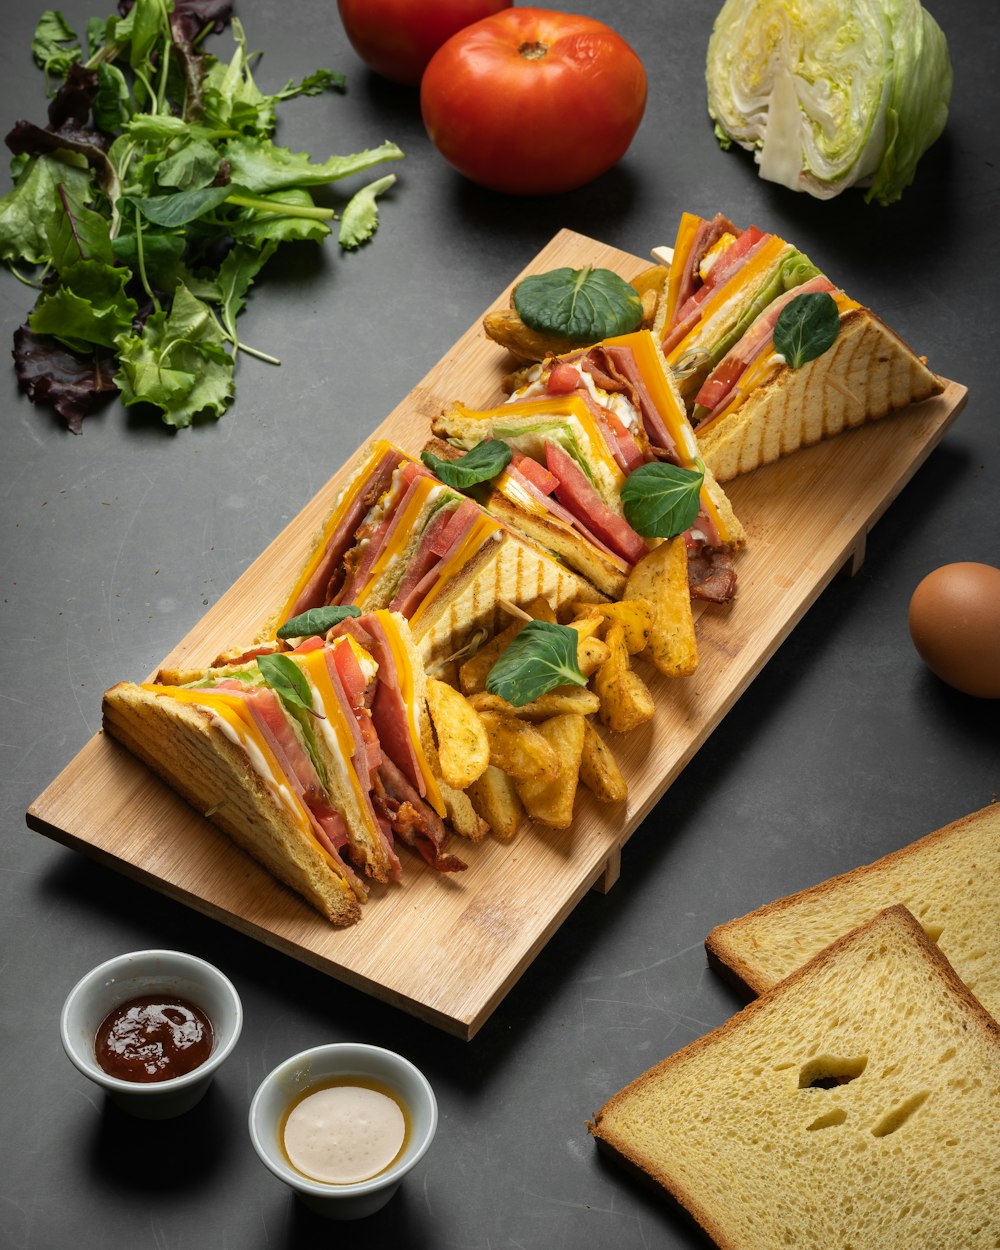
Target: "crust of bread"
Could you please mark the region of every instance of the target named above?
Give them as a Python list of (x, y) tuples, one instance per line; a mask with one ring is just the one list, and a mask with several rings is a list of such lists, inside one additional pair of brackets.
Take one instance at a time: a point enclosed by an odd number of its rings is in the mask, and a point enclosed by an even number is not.
[(428, 611), (412, 618), (410, 624), (419, 653), (426, 667), (456, 653), (468, 636), (483, 627), (492, 635), (509, 619), (500, 602), (508, 602), (520, 607), (540, 596), (545, 598), (557, 612), (563, 605), (576, 599), (591, 602), (602, 600), (603, 596), (592, 585), (533, 545), (504, 529), (499, 538), (490, 543), (443, 592)]
[(940, 393), (944, 384), (897, 334), (868, 309), (858, 308), (843, 313), (838, 338), (829, 350), (796, 370), (782, 365), (768, 381), (755, 389), (739, 407), (696, 432), (704, 460), (719, 482), (725, 482), (792, 453)]
[(122, 682), (105, 692), (103, 703), (104, 728), (109, 733), (273, 875), (303, 897), (335, 925), (347, 926), (360, 919), (360, 902), (346, 881), (333, 869), (326, 854), (310, 834), (299, 828), (278, 804), (243, 749), (219, 730), (208, 712), (195, 705), (161, 697), (134, 684)]
[(543, 548), (589, 581), (603, 594), (615, 599), (621, 598), (628, 576), (604, 553), (567, 524), (554, 517), (534, 514), (519, 508), (499, 492), (494, 490), (486, 497), (485, 506), (490, 513), (532, 542)]
[(992, 803), (877, 860), (770, 903), (713, 929), (705, 941), (710, 963), (741, 991), (750, 995), (767, 990), (829, 942), (883, 908), (896, 903), (906, 904), (989, 1012), (1000, 1019), (1000, 850), (1000, 803)]
[[(1000, 1026), (992, 1019), (907, 909), (897, 904), (840, 938), (721, 1026), (650, 1069), (608, 1100), (587, 1127), (602, 1146), (664, 1187), (724, 1250), (770, 1250), (786, 1243), (802, 1250), (827, 1250), (834, 1245), (862, 1250), (977, 1250), (991, 1243), (1000, 1222), (1000, 1191), (993, 1181), (1000, 1158), (1000, 1130), (995, 1103), (1000, 1073)], [(821, 1075), (841, 1078), (830, 1087), (816, 1084)], [(928, 1160), (933, 1160), (933, 1183), (928, 1183)]]

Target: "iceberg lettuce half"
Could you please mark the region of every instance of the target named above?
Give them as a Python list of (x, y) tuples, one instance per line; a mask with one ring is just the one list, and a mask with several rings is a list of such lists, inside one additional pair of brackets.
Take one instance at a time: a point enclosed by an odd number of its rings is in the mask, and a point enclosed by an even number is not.
[(733, 141), (754, 152), (762, 177), (825, 199), (859, 183), (868, 187), (867, 197), (885, 205), (898, 199), (912, 181), (920, 155), (942, 134), (952, 91), (952, 70), (945, 36), (931, 15), (915, 0), (727, 0), (715, 21), (707, 53), (708, 109), (724, 148)]

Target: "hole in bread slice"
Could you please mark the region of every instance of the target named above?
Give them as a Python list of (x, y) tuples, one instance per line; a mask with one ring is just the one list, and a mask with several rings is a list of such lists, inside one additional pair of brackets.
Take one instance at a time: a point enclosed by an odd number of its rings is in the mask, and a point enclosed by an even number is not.
[(900, 1129), (907, 1121), (922, 1105), (930, 1095), (931, 1091), (925, 1090), (912, 1095), (886, 1114), (871, 1130), (873, 1137), (884, 1137)]
[(820, 1116), (807, 1126), (807, 1131), (814, 1131), (822, 1129), (841, 1125), (846, 1121), (847, 1113), (843, 1108), (838, 1108), (825, 1113)]
[(845, 1057), (822, 1053), (803, 1064), (799, 1073), (799, 1088), (828, 1089), (846, 1084), (860, 1076), (867, 1066), (867, 1056)]

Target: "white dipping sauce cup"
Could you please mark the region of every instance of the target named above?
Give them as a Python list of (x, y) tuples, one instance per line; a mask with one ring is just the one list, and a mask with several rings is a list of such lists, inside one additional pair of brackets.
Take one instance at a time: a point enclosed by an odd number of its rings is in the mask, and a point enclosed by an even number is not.
[[(437, 1104), (432, 1088), (421, 1072), (403, 1056), (379, 1047), (357, 1043), (321, 1045), (288, 1058), (264, 1079), (253, 1098), (249, 1115), (249, 1132), (255, 1149), (268, 1170), (293, 1189), (309, 1208), (330, 1219), (354, 1219), (368, 1216), (383, 1207), (395, 1193), (406, 1174), (421, 1160), (433, 1140), (437, 1125)], [(400, 1157), (386, 1170), (367, 1180), (343, 1185), (312, 1180), (295, 1169), (287, 1159), (280, 1140), (283, 1120), (290, 1106), (307, 1091), (339, 1077), (374, 1081), (396, 1094), (405, 1106), (410, 1126), (409, 1138)]]
[[(102, 1088), (121, 1109), (137, 1117), (147, 1119), (169, 1119), (190, 1110), (205, 1094), (217, 1069), (230, 1054), (240, 1035), (243, 1017), (241, 1001), (233, 984), (220, 970), (196, 956), (169, 950), (149, 950), (120, 955), (94, 968), (79, 981), (65, 1000), (60, 1020), (61, 1040), (67, 1055), (80, 1072)], [(94, 1047), (97, 1030), (114, 1007), (135, 998), (161, 994), (183, 998), (199, 1008), (210, 1020), (214, 1036), (212, 1052), (205, 1062), (185, 1075), (147, 1083), (130, 1081), (109, 1075), (98, 1064)]]

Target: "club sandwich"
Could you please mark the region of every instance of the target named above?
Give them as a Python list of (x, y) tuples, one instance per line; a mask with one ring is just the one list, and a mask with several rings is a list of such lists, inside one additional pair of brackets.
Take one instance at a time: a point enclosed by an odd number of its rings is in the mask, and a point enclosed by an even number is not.
[(161, 674), (157, 683), (118, 683), (104, 697), (104, 728), (291, 889), (297, 891), (335, 925), (354, 924), (372, 882), (387, 883), (400, 879), (399, 841), (406, 843), (436, 870), (459, 871), (466, 865), (446, 849), (445, 806), (436, 773), (436, 756), (427, 709), (424, 671), (404, 617), (382, 609), (343, 621), (326, 636), (305, 638), (292, 651), (196, 673)]
[(481, 628), (493, 633), (503, 618), (501, 601), (520, 605), (542, 595), (555, 607), (577, 598), (592, 599), (597, 596), (589, 585), (537, 547), (525, 541), (471, 499), (442, 483), (418, 460), (382, 439), (366, 447), (285, 599), (254, 643), (273, 650), (278, 630), (291, 619), (317, 607), (352, 604), (366, 611), (387, 609), (405, 616), (425, 664), (454, 653), (464, 637)]
[[(669, 277), (654, 330), (688, 409), (704, 459), (719, 481), (727, 481), (782, 456), (942, 392), (943, 383), (891, 328), (829, 280), (805, 256), (783, 240), (752, 227), (741, 230), (719, 214), (710, 221), (685, 213), (680, 223)], [(836, 312), (828, 347), (800, 362), (787, 358), (775, 344), (774, 333), (782, 313), (800, 296), (827, 294)]]
[[(620, 491), (629, 475), (644, 464), (662, 460), (690, 470), (699, 467), (700, 452), (680, 398), (650, 332), (641, 330), (542, 361), (514, 376), (517, 383), (506, 403), (479, 412), (454, 403), (434, 421), (433, 433), (459, 451), (467, 451), (487, 439), (501, 440), (511, 446), (515, 456), (481, 498), (487, 510), (549, 549), (607, 595), (620, 596), (632, 568), (649, 550), (650, 542), (638, 534), (625, 517)], [(724, 601), (732, 596), (736, 581), (729, 556), (746, 538), (725, 494), (708, 471), (702, 484), (699, 515), (686, 535), (693, 577), (692, 594)]]

